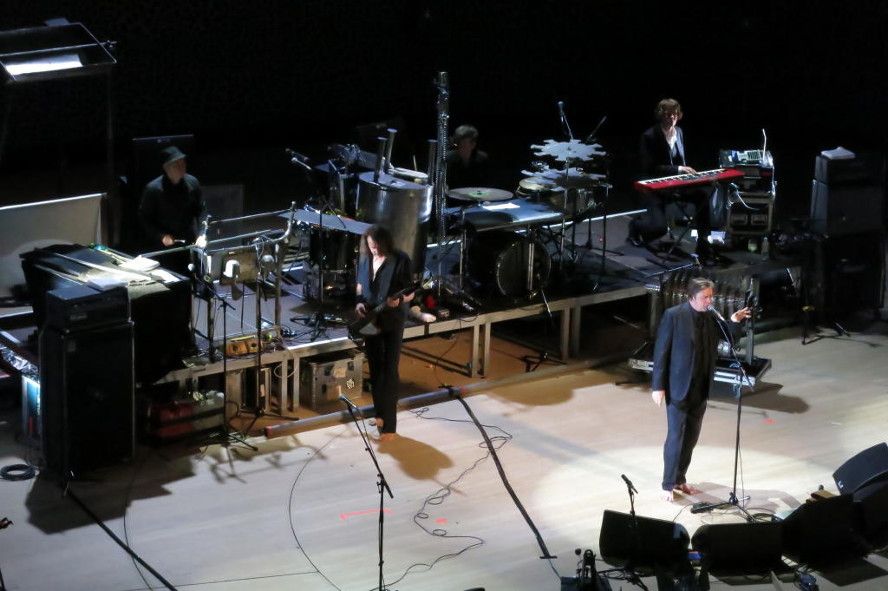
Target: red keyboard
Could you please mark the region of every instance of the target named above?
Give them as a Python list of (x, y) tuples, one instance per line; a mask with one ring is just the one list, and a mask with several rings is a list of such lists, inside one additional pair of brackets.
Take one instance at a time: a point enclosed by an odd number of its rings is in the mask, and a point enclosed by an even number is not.
[(694, 174), (683, 174), (652, 179), (636, 181), (634, 184), (635, 189), (641, 191), (652, 191), (674, 190), (718, 182), (725, 182), (743, 177), (744, 173), (736, 169), (731, 168), (725, 169), (720, 168), (712, 170), (699, 172)]

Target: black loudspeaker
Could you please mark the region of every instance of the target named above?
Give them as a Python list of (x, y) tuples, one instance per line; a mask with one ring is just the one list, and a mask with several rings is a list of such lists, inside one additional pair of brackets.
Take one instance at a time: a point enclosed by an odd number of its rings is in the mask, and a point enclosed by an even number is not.
[(751, 523), (705, 524), (695, 532), (692, 538), (692, 547), (701, 553), (703, 563), (711, 572), (726, 571), (742, 573), (770, 571), (781, 562), (782, 550), (782, 522), (757, 522)]
[(884, 190), (881, 186), (872, 186), (832, 187), (816, 180), (812, 183), (811, 210), (812, 227), (818, 232), (832, 236), (852, 235), (882, 229)]
[(852, 495), (857, 512), (859, 531), (872, 547), (878, 549), (888, 547), (888, 481), (880, 481), (860, 488)]
[(857, 529), (852, 495), (842, 495), (834, 497), (803, 504), (787, 517), (783, 523), (783, 544), (784, 554), (801, 564), (821, 565), (857, 556), (868, 554), (869, 548)]
[(82, 472), (119, 463), (133, 458), (135, 444), (133, 359), (133, 323), (127, 322), (118, 325), (64, 333), (47, 327), (41, 331), (39, 344), (43, 451), (48, 470), (67, 479)]
[(811, 278), (808, 287), (808, 300), (830, 320), (846, 316), (860, 310), (876, 310), (882, 307), (884, 275), (884, 236), (880, 231), (860, 234), (826, 238), (820, 241), (815, 250)]
[(680, 524), (668, 521), (644, 517), (636, 516), (637, 532), (633, 526), (632, 515), (609, 510), (604, 510), (599, 542), (600, 556), (609, 564), (622, 567), (628, 565), (637, 568), (657, 567), (670, 568), (689, 559), (687, 555), (690, 540), (687, 530)]
[(888, 444), (883, 442), (860, 452), (845, 462), (832, 475), (841, 494), (852, 494), (865, 485), (888, 478)]

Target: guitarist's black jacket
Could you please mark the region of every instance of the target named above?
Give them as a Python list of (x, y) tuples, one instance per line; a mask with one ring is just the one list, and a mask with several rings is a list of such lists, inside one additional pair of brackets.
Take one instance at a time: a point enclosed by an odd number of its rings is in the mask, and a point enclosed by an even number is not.
[[(387, 257), (377, 272), (376, 276), (372, 281), (372, 257), (361, 257), (358, 263), (357, 276), (357, 281), (361, 288), (362, 295), (358, 299), (366, 304), (371, 309), (381, 305), (387, 297), (409, 287), (412, 283), (410, 270), (411, 266), (409, 257), (401, 251), (397, 251)], [(397, 308), (385, 307), (378, 317), (376, 323), (378, 328), (385, 332), (402, 328), (405, 322), (408, 308), (408, 304), (402, 301)]]

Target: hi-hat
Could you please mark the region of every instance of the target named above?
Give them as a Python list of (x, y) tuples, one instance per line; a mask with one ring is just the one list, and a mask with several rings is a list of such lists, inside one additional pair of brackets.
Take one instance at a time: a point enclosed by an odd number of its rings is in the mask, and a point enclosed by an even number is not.
[(447, 192), (447, 197), (461, 201), (479, 202), (490, 201), (502, 201), (511, 199), (514, 194), (508, 191), (494, 188), (476, 187), (466, 187), (464, 188), (452, 189)]

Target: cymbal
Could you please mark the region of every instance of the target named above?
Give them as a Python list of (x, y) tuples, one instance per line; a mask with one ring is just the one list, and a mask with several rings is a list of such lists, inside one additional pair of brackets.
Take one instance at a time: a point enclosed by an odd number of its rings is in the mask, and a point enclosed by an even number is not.
[(519, 190), (526, 192), (536, 192), (556, 190), (560, 190), (560, 188), (555, 181), (538, 176), (533, 176), (519, 181)]
[(575, 139), (564, 142), (558, 142), (551, 139), (546, 139), (543, 145), (532, 145), (530, 146), (536, 156), (549, 156), (560, 162), (577, 161), (589, 161), (606, 156), (600, 144), (585, 144), (580, 141)]
[(513, 198), (513, 193), (503, 190), (494, 188), (474, 187), (467, 187), (463, 188), (455, 189), (450, 190), (446, 193), (447, 197), (461, 201), (475, 202), (494, 201), (503, 201)]

